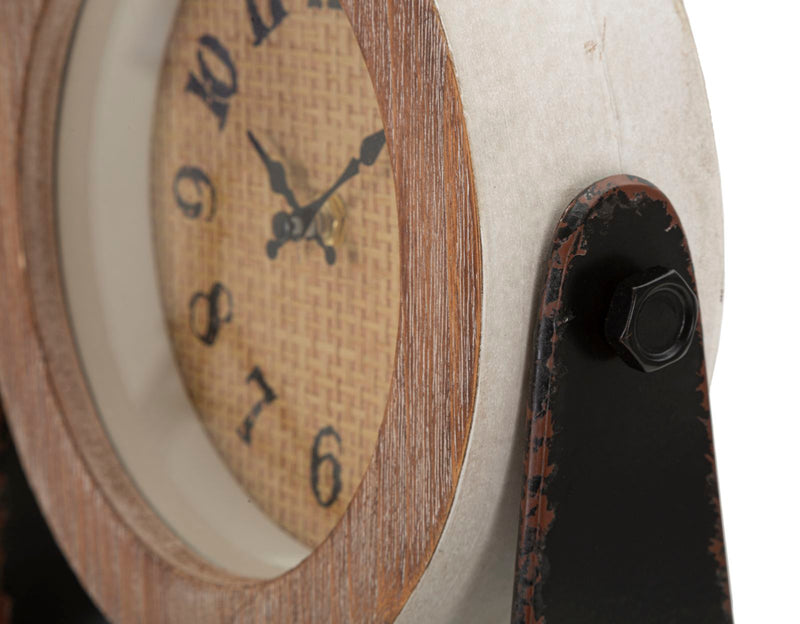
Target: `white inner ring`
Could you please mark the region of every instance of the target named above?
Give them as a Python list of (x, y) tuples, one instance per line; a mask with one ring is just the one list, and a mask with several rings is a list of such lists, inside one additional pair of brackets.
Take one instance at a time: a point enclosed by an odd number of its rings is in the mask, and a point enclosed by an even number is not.
[(158, 289), (150, 205), (150, 141), (161, 62), (179, 0), (86, 0), (75, 35), (65, 81), (60, 120), (57, 173), (57, 209), (62, 265), (68, 304), (78, 348), (96, 405), (121, 461), (149, 503), (177, 535), (208, 560), (232, 572), (249, 577), (270, 578), (289, 570), (310, 552), (268, 518), (250, 500), (223, 463), (205, 433), (184, 388), (170, 347)]

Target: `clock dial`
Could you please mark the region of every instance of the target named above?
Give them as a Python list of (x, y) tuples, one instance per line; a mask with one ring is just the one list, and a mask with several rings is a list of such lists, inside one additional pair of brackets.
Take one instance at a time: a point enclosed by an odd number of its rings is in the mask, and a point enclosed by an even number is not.
[(347, 18), (335, 0), (281, 0), (222, 3), (211, 0), (183, 0), (168, 45), (158, 96), (152, 155), (152, 205), (161, 293), (174, 353), (188, 394), (211, 440), (243, 487), (266, 514), (307, 544), (319, 544), (343, 514), (370, 461), (387, 401), (394, 364), (399, 312), (399, 241), (392, 171), (376, 97), (358, 45)]

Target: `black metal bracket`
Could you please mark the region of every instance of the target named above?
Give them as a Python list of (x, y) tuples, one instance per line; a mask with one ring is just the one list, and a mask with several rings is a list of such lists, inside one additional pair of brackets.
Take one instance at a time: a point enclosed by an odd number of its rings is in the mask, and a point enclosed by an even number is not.
[(597, 182), (573, 201), (558, 226), (541, 300), (528, 414), (529, 441), (524, 459), (524, 482), (512, 622), (546, 624), (583, 622), (597, 624), (653, 623), (712, 624), (732, 622), (728, 581), (715, 465), (701, 326), (692, 261), (680, 220), (666, 196), (649, 182), (632, 176), (617, 176)]

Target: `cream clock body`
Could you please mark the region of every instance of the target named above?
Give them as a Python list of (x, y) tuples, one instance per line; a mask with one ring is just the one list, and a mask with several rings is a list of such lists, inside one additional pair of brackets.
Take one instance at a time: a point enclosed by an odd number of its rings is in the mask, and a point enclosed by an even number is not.
[(0, 387), (24, 465), (60, 545), (92, 597), (113, 621), (454, 621), (499, 621), (510, 614), (527, 353), (534, 298), (552, 229), (571, 198), (592, 181), (625, 170), (655, 181), (679, 209), (695, 256), (709, 361), (717, 344), (722, 288), (721, 201), (713, 137), (699, 65), (681, 3), (656, 1), (505, 2), (498, 6), (451, 0), (402, 2), (196, 0), (136, 2), (8, 2), (2, 8), (0, 268), (5, 277)]

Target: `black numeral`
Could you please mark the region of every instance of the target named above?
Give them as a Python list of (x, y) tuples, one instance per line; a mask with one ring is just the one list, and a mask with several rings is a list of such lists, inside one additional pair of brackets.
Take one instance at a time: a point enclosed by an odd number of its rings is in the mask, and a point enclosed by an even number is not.
[(255, 382), (262, 394), (262, 398), (252, 407), (245, 419), (237, 429), (237, 434), (246, 444), (250, 445), (252, 440), (252, 431), (256, 421), (263, 408), (275, 401), (277, 397), (275, 393), (268, 384), (260, 368), (256, 366), (247, 378), (247, 383)]
[[(173, 195), (178, 206), (186, 217), (190, 219), (197, 219), (205, 212), (207, 221), (211, 221), (214, 217), (216, 210), (216, 193), (213, 185), (204, 171), (196, 167), (184, 166), (177, 173), (173, 182)], [(196, 197), (186, 197), (191, 195), (192, 189)]]
[[(218, 120), (220, 130), (224, 128), (229, 108), (229, 99), (238, 91), (237, 80), (237, 72), (229, 53), (216, 37), (206, 34), (199, 39), (200, 48), (197, 52), (197, 59), (200, 71), (200, 76), (191, 71), (185, 91), (195, 94), (203, 100)], [(224, 81), (214, 74), (205, 57), (204, 49), (213, 54), (224, 67), (228, 75)]]
[[(329, 426), (322, 429), (316, 436), (311, 452), (311, 487), (317, 501), (322, 507), (329, 507), (335, 503), (342, 489), (341, 472), (341, 465), (335, 455), (331, 452), (320, 454), (323, 441), (327, 438), (332, 438), (336, 443), (341, 454), (341, 438), (333, 427)], [(329, 464), (332, 483), (327, 494), (320, 491), (320, 472), (324, 464)]]
[[(322, 8), (323, 4), (322, 5), (323, 0), (308, 0), (308, 7), (313, 8)], [(333, 9), (340, 9), (342, 8), (338, 0), (327, 0), (327, 7)]]
[(223, 284), (216, 282), (209, 293), (198, 292), (193, 295), (190, 301), (190, 325), (192, 333), (205, 344), (210, 346), (215, 343), (222, 324), (230, 323), (233, 317), (233, 299), (229, 290)]
[(259, 46), (269, 35), (274, 30), (278, 27), (288, 14), (283, 5), (281, 0), (269, 0), (269, 10), (272, 20), (271, 26), (267, 25), (262, 17), (256, 4), (256, 0), (246, 0), (254, 38), (253, 46)]

